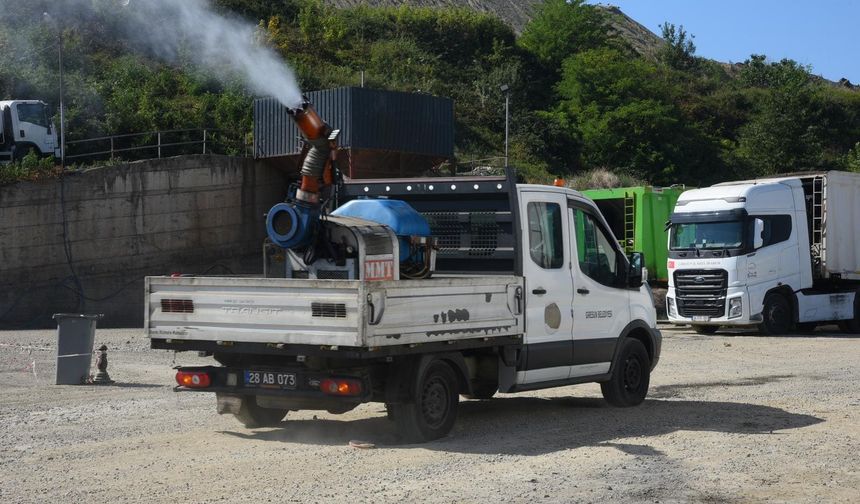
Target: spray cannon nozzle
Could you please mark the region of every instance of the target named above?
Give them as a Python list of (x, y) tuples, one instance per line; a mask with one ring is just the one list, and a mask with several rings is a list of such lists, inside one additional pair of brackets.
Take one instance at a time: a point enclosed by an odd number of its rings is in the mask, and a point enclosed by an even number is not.
[(306, 139), (314, 145), (314, 141), (327, 141), (329, 135), (332, 129), (318, 114), (310, 102), (305, 98), (300, 107), (287, 109), (288, 114), (290, 115)]

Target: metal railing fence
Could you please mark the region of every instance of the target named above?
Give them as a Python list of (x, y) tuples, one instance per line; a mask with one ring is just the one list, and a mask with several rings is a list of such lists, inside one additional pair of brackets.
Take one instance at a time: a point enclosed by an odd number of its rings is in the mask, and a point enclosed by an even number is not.
[(229, 130), (207, 128), (203, 129), (185, 129), (158, 131), (107, 136), (66, 142), (66, 162), (93, 161), (111, 159), (135, 160), (157, 158), (188, 154), (227, 154), (251, 157), (251, 144), (244, 133)]

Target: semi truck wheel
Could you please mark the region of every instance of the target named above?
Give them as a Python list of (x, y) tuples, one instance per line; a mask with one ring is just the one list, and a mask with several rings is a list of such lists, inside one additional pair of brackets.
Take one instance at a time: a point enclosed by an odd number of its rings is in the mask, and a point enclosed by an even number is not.
[(458, 382), (454, 370), (445, 361), (437, 360), (429, 364), (416, 380), (416, 385), (413, 389), (413, 397), (409, 402), (391, 404), (390, 415), (396, 424), (400, 437), (407, 442), (423, 442), (442, 438), (448, 434), (456, 421), (458, 405)]
[(610, 381), (601, 383), (601, 390), (605, 400), (613, 406), (624, 407), (636, 406), (642, 403), (647, 395), (650, 379), (650, 361), (647, 351), (640, 341), (630, 338), (625, 338), (613, 368)]
[(787, 299), (781, 294), (773, 292), (766, 295), (764, 301), (764, 306), (762, 314), (764, 320), (758, 326), (761, 334), (766, 335), (779, 335), (789, 333), (792, 328), (792, 314), (791, 307)]
[(852, 334), (860, 334), (860, 289), (855, 293), (854, 308), (854, 318), (850, 320), (843, 320), (838, 323), (840, 329), (843, 333)]
[(254, 397), (244, 397), (239, 412), (233, 414), (245, 427), (249, 428), (268, 427), (277, 426), (286, 416), (289, 410), (264, 408), (258, 405)]

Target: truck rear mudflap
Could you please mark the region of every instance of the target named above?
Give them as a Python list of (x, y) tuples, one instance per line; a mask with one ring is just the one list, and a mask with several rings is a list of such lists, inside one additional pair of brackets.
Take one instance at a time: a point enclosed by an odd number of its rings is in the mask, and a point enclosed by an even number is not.
[(288, 409), (341, 409), (345, 405), (356, 405), (370, 401), (372, 394), (370, 377), (361, 373), (334, 374), (327, 372), (310, 370), (298, 367), (279, 367), (251, 366), (247, 368), (212, 366), (198, 366), (196, 367), (177, 367), (176, 381), (178, 385), (173, 389), (178, 392), (213, 392), (220, 395), (241, 397), (250, 396), (264, 397), (271, 401), (279, 399), (284, 406), (296, 406)]

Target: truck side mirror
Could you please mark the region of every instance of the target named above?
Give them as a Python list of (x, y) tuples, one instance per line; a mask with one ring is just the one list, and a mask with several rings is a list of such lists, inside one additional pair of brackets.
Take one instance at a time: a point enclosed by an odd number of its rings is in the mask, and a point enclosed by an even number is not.
[(643, 279), (644, 267), (644, 254), (641, 252), (632, 252), (629, 257), (629, 262), (630, 264), (628, 274), (628, 286), (637, 288), (642, 285), (644, 278)]
[(763, 241), (764, 221), (757, 217), (754, 221), (753, 242), (753, 249), (756, 250), (763, 246)]

